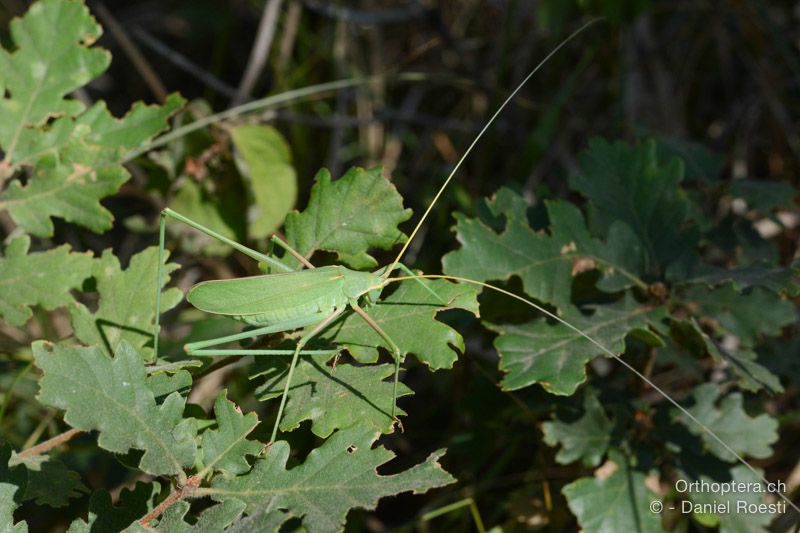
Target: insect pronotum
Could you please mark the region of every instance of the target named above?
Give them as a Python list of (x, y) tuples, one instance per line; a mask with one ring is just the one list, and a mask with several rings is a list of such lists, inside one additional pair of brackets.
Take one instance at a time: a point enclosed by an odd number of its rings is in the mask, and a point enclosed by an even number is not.
[[(391, 283), (408, 280), (441, 279), (470, 284), (495, 291), (526, 304), (567, 327), (619, 362), (655, 390), (765, 483), (767, 479), (727, 443), (646, 376), (603, 344), (562, 318), (526, 298), (490, 284), (467, 278), (438, 274), (416, 275), (400, 262), (406, 251), (441, 196), (477, 143), (509, 103), (527, 83), (558, 51), (579, 34), (599, 20), (595, 19), (587, 23), (564, 39), (539, 62), (498, 107), (471, 142), (441, 186), (392, 263), (373, 272), (356, 271), (340, 265), (316, 267), (286, 243), (274, 235), (270, 241), (298, 259), (302, 269), (297, 271), (268, 255), (252, 249), (219, 234), (168, 208), (161, 212), (159, 234), (159, 260), (156, 284), (156, 302), (154, 346), (157, 355), (160, 326), (159, 312), (164, 263), (166, 219), (171, 218), (184, 223), (226, 244), (257, 261), (263, 262), (283, 272), (252, 277), (201, 282), (190, 289), (187, 299), (193, 306), (205, 312), (232, 317), (256, 328), (236, 334), (187, 344), (184, 349), (189, 356), (252, 356), (292, 355), (270, 442), (275, 441), (299, 355), (335, 355), (338, 350), (303, 350), (307, 343), (349, 309), (358, 314), (390, 346), (395, 366), (391, 417), (399, 424), (396, 414), (397, 387), (402, 354), (397, 345), (362, 308), (377, 302), (384, 287)], [(219, 349), (213, 347), (239, 340), (254, 338), (266, 334), (302, 329), (311, 328), (297, 342), (293, 350), (271, 349)], [(251, 103), (210, 117), (192, 129), (208, 124), (214, 119), (233, 118), (256, 107)], [(356, 83), (342, 81), (296, 91), (293, 95), (304, 96), (330, 89), (349, 87)], [(783, 493), (778, 492), (779, 497), (800, 514), (800, 508)], [(408, 275), (390, 277), (398, 267)], [(289, 98), (274, 98), (275, 103), (281, 103)], [(174, 138), (178, 131), (164, 137)]]

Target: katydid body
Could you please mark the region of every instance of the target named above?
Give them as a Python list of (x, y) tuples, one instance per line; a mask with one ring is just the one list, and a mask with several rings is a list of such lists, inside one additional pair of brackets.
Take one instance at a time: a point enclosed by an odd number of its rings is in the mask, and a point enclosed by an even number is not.
[[(395, 361), (394, 390), (391, 417), (399, 423), (395, 415), (401, 353), (394, 341), (364, 312), (359, 303), (370, 306), (377, 301), (390, 273), (388, 269), (380, 269), (381, 274), (353, 270), (343, 266), (327, 266), (316, 268), (304, 257), (278, 238), (273, 236), (273, 241), (299, 260), (308, 269), (295, 271), (276, 259), (234, 242), (170, 209), (164, 209), (161, 214), (158, 281), (157, 286), (155, 347), (157, 352), (159, 325), (160, 290), (163, 271), (166, 219), (171, 218), (183, 222), (208, 235), (233, 246), (239, 251), (285, 272), (235, 279), (217, 280), (202, 282), (192, 287), (187, 295), (187, 301), (198, 309), (208, 313), (226, 316), (258, 328), (231, 335), (188, 344), (184, 348), (188, 355), (197, 356), (292, 355), (286, 381), (270, 442), (275, 440), (299, 355), (335, 355), (337, 350), (303, 350), (305, 344), (327, 327), (349, 307), (363, 318), (390, 346)], [(299, 339), (294, 350), (266, 349), (219, 349), (211, 347), (268, 334), (294, 330), (311, 326), (312, 330)]]

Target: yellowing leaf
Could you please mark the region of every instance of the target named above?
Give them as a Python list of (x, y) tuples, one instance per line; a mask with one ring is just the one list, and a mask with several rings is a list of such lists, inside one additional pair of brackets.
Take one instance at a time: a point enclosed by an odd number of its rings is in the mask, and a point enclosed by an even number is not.
[(250, 216), (249, 233), (250, 238), (262, 238), (268, 236), (281, 226), (286, 216), (295, 205), (297, 198), (297, 175), (291, 164), (291, 153), (288, 145), (283, 137), (274, 127), (260, 125), (243, 125), (231, 129), (232, 139), (243, 161), (237, 160), (241, 171), (248, 179), (255, 202), (255, 213)]

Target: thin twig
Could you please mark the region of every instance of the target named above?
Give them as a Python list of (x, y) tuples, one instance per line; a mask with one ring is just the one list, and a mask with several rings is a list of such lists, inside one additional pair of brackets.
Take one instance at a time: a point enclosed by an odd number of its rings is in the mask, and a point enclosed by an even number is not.
[(138, 524), (144, 527), (148, 526), (150, 522), (157, 518), (177, 501), (182, 500), (192, 495), (200, 485), (201, 479), (199, 476), (191, 476), (183, 486), (169, 494), (169, 496), (150, 512), (138, 521)]
[(70, 440), (77, 435), (84, 431), (73, 428), (35, 446), (26, 449), (18, 453), (18, 457), (28, 457), (40, 455), (47, 452), (56, 447)]
[(135, 38), (147, 47), (162, 56), (176, 66), (199, 80), (212, 89), (230, 98), (234, 98), (236, 94), (236, 89), (194, 63), (140, 27), (134, 27), (132, 33)]
[(282, 0), (268, 0), (262, 13), (257, 35), (249, 56), (247, 66), (234, 98), (230, 104), (234, 106), (248, 99), (266, 63), (274, 36)]
[(93, 8), (103, 23), (109, 30), (132, 63), (156, 98), (161, 102), (165, 101), (167, 94), (167, 90), (155, 72), (139, 49), (138, 49), (122, 26), (112, 15), (102, 2), (98, 2)]

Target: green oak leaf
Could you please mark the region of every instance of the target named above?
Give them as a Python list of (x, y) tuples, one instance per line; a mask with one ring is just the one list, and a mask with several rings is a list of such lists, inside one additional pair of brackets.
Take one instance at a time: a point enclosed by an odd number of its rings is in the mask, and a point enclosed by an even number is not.
[[(601, 349), (574, 330), (562, 324), (551, 325), (541, 319), (519, 325), (505, 325), (485, 324), (488, 328), (500, 334), (493, 342), (500, 355), (500, 369), (508, 373), (500, 383), (505, 390), (515, 390), (538, 383), (550, 393), (570, 396), (586, 378), (585, 364), (598, 355), (607, 355)], [(612, 351), (619, 354), (625, 351), (625, 336), (637, 330), (648, 330), (649, 326), (656, 325), (666, 314), (664, 308), (638, 304), (631, 296), (627, 295), (624, 299), (614, 304), (593, 306), (594, 314), (587, 316), (577, 312), (564, 317), (568, 322)], [(651, 333), (647, 336), (650, 342), (656, 342), (656, 337)]]
[(25, 479), (20, 474), (19, 469), (14, 469), (13, 473), (9, 465), (9, 461), (12, 454), (11, 447), (7, 444), (0, 442), (0, 533), (27, 533), (28, 529), (27, 524), (22, 521), (15, 523), (13, 515), (19, 504), (25, 484)]
[(589, 201), (588, 205), (592, 230), (596, 233), (606, 235), (613, 224), (625, 223), (638, 238), (645, 252), (645, 272), (652, 275), (662, 274), (668, 265), (676, 259), (674, 251), (694, 247), (687, 241), (683, 226), (689, 211), (689, 201), (679, 187), (684, 175), (683, 162), (675, 157), (662, 166), (658, 161), (655, 142), (649, 141), (633, 146), (620, 141), (611, 143), (599, 138), (590, 140), (589, 147), (580, 156), (581, 173), (569, 179), (571, 187), (585, 196)]
[(598, 466), (610, 443), (613, 424), (606, 414), (595, 393), (587, 390), (583, 401), (584, 412), (583, 416), (573, 422), (564, 422), (557, 420), (543, 423), (544, 442), (552, 447), (561, 444), (562, 448), (556, 455), (556, 461), (562, 464), (568, 464), (580, 459), (585, 466), (590, 467)]
[(99, 233), (112, 227), (113, 216), (98, 201), (104, 197), (114, 194), (129, 177), (129, 173), (122, 165), (125, 156), (167, 127), (168, 118), (183, 105), (183, 99), (176, 95), (171, 95), (162, 107), (148, 106), (138, 103), (120, 120), (113, 118), (101, 101), (77, 118), (63, 117), (57, 121), (57, 129), (68, 133), (61, 136), (65, 139), (53, 140), (33, 135), (21, 164), (31, 164), (35, 166), (33, 178), (24, 186), (18, 181), (12, 181), (0, 200), (0, 209), (8, 209), (15, 222), (28, 232), (38, 236), (50, 236), (53, 232), (52, 216), (81, 225)]
[(255, 456), (261, 451), (262, 445), (246, 438), (255, 428), (259, 422), (256, 413), (242, 414), (238, 407), (226, 399), (226, 390), (221, 390), (214, 404), (214, 413), (217, 424), (216, 429), (209, 429), (202, 433), (200, 441), (200, 448), (203, 465), (202, 472), (220, 471), (227, 475), (233, 475), (245, 473), (251, 468), (244, 456), (248, 455)]
[[(470, 285), (453, 283), (443, 280), (408, 280), (400, 282), (396, 290), (375, 304), (365, 309), (368, 314), (398, 346), (403, 357), (411, 353), (434, 370), (452, 367), (459, 353), (464, 352), (464, 340), (457, 331), (436, 319), (437, 313), (450, 309), (463, 309), (478, 316), (477, 290)], [(349, 312), (345, 317), (336, 322), (321, 334), (320, 338), (344, 347), (360, 362), (375, 362), (378, 358), (378, 346), (391, 350), (383, 339), (361, 316)]]
[(684, 300), (698, 305), (700, 314), (708, 316), (718, 322), (722, 330), (738, 337), (743, 346), (752, 347), (756, 345), (762, 336), (779, 336), (783, 327), (796, 323), (797, 317), (794, 305), (774, 292), (756, 288), (746, 294), (741, 294), (734, 289), (733, 285), (729, 284), (713, 289), (708, 289), (702, 286), (693, 286), (684, 294)]
[(0, 317), (9, 324), (15, 326), (23, 326), (32, 315), (30, 306), (37, 305), (49, 310), (74, 302), (69, 290), (80, 288), (84, 280), (90, 276), (93, 262), (91, 253), (71, 253), (68, 244), (42, 252), (29, 253), (30, 238), (22, 235), (12, 240), (6, 247), (4, 256), (0, 258), (0, 291), (3, 296), (0, 300)]
[(183, 99), (172, 94), (162, 106), (135, 105), (122, 120), (113, 119), (102, 101), (85, 110), (82, 102), (64, 97), (100, 75), (108, 66), (111, 57), (106, 50), (91, 47), (102, 31), (82, 2), (67, 0), (45, 0), (33, 4), (25, 15), (11, 22), (11, 37), (16, 49), (12, 52), (0, 49), (0, 146), (5, 156), (0, 163), (0, 182), (27, 168), (31, 170), (26, 185), (13, 179), (0, 196), (0, 210), (7, 210), (15, 222), (28, 233), (43, 237), (53, 235), (52, 217), (59, 217), (98, 232), (110, 229), (113, 219), (110, 212), (100, 205), (99, 200), (116, 192), (129, 175), (122, 165), (124, 158), (166, 127), (166, 119), (183, 104)]
[(248, 515), (242, 518), (232, 525), (224, 530), (224, 533), (276, 533), (281, 530), (281, 526), (293, 516), (291, 514), (280, 510), (274, 510), (264, 509)]
[(392, 184), (382, 174), (382, 167), (377, 167), (367, 170), (355, 167), (351, 169), (336, 181), (331, 181), (330, 173), (323, 169), (317, 174), (306, 209), (302, 213), (292, 212), (286, 217), (285, 228), (289, 244), (302, 255), (308, 258), (317, 250), (336, 252), (340, 261), (356, 269), (373, 268), (377, 266), (376, 260), (366, 252), (371, 248), (388, 249), (408, 239), (396, 226), (411, 217), (411, 210), (402, 208), (402, 198)]
[(380, 498), (408, 491), (418, 494), (456, 481), (436, 462), (445, 452), (440, 450), (431, 454), (425, 462), (397, 474), (384, 476), (377, 474), (377, 468), (393, 458), (395, 454), (382, 447), (372, 448), (380, 433), (368, 424), (360, 424), (336, 432), (318, 448), (312, 451), (303, 463), (287, 470), (290, 451), (288, 443), (284, 441), (275, 442), (270, 448), (265, 458), (259, 458), (248, 474), (231, 479), (215, 478), (210, 489), (198, 489), (197, 494), (208, 495), (219, 502), (234, 498), (246, 502), (248, 515), (264, 509), (284, 509), (303, 518), (303, 524), (310, 533), (342, 530), (348, 510), (353, 508), (374, 509)]
[(566, 498), (570, 509), (577, 518), (582, 530), (588, 533), (613, 533), (625, 531), (643, 533), (662, 532), (660, 516), (650, 510), (650, 503), (662, 499), (645, 486), (645, 474), (633, 469), (628, 460), (620, 452), (613, 452), (610, 459), (618, 468), (606, 478), (592, 477), (581, 478), (564, 487), (562, 491)]
[(9, 166), (15, 159), (18, 143), (25, 129), (43, 125), (49, 117), (62, 115), (73, 116), (84, 109), (80, 101), (63, 98), (101, 74), (110, 64), (110, 55), (104, 50), (90, 47), (102, 33), (100, 26), (96, 23), (83, 3), (65, 0), (43, 0), (33, 4), (22, 18), (12, 20), (10, 26), (11, 39), (17, 48), (12, 52), (0, 48), (0, 99), (0, 144), (5, 154), (4, 164)]
[[(726, 160), (717, 153), (711, 151), (703, 143), (688, 140), (684, 137), (656, 136), (655, 138), (658, 160), (662, 161), (674, 158), (680, 158), (685, 164), (685, 179), (709, 184), (718, 180)], [(653, 132), (642, 132), (647, 135)]]
[[(768, 531), (767, 527), (773, 519), (773, 515), (767, 513), (753, 512), (745, 512), (737, 507), (741, 505), (757, 505), (763, 503), (763, 497), (767, 492), (760, 477), (743, 465), (739, 465), (730, 469), (730, 479), (723, 480), (702, 476), (697, 480), (690, 480), (708, 483), (733, 482), (732, 488), (739, 486), (753, 487), (757, 484), (761, 486), (761, 492), (752, 488), (742, 492), (734, 490), (725, 494), (706, 491), (688, 491), (689, 500), (692, 504), (707, 505), (712, 508), (716, 506), (725, 505), (729, 506), (731, 512), (714, 515), (714, 524), (703, 524), (712, 527), (718, 525), (720, 533), (755, 533)], [(692, 512), (695, 518), (706, 513), (697, 513), (704, 508), (692, 506), (691, 510), (687, 508), (685, 503), (681, 501), (681, 511)]]
[(102, 489), (92, 494), (89, 501), (89, 508), (87, 520), (77, 519), (73, 521), (68, 529), (68, 533), (78, 533), (113, 532), (124, 531), (154, 508), (156, 499), (161, 489), (160, 484), (156, 482), (150, 483), (137, 482), (133, 490), (123, 487), (115, 506), (112, 502), (111, 494), (107, 491)]
[(47, 505), (51, 507), (63, 507), (69, 504), (69, 500), (80, 497), (85, 493), (89, 492), (88, 488), (83, 484), (78, 473), (68, 469), (65, 464), (46, 455), (24, 457), (14, 454), (8, 463), (10, 467), (18, 466), (25, 472), (27, 479), (21, 499), (23, 501), (34, 500), (37, 505)]
[(670, 330), (674, 339), (689, 352), (699, 357), (711, 356), (716, 362), (725, 362), (740, 377), (739, 385), (744, 389), (756, 392), (764, 388), (773, 393), (783, 392), (783, 388), (778, 377), (767, 368), (758, 362), (758, 355), (751, 350), (733, 350), (725, 349), (707, 335), (693, 318), (689, 320), (679, 320), (672, 318), (670, 326)]
[(445, 255), (442, 260), (444, 273), (481, 281), (505, 280), (515, 275), (520, 278), (526, 293), (541, 301), (551, 303), (562, 310), (570, 305), (573, 255), (565, 242), (560, 242), (548, 235), (536, 232), (528, 224), (526, 213), (528, 207), (521, 195), (502, 187), (492, 200), (487, 201), (487, 206), (494, 216), (504, 216), (506, 221), (504, 232), (498, 234), (492, 227), (477, 219), (469, 219), (459, 213), (455, 213), (456, 223), (455, 229), (457, 239), (461, 245), (460, 249)]
[(681, 282), (683, 284), (704, 284), (711, 288), (728, 283), (738, 292), (743, 292), (754, 287), (760, 287), (779, 294), (784, 292), (791, 296), (797, 296), (800, 292), (800, 285), (797, 281), (797, 267), (784, 267), (774, 266), (764, 260), (750, 265), (729, 269), (713, 269), (710, 273), (692, 277)]
[(505, 218), (505, 229), (499, 233), (486, 221), (469, 219), (457, 212), (455, 231), (462, 248), (443, 256), (443, 270), (448, 274), (482, 281), (507, 280), (512, 276), (519, 277), (526, 293), (540, 301), (551, 303), (564, 313), (571, 305), (571, 288), (574, 265), (583, 258), (594, 260), (604, 275), (597, 286), (609, 292), (622, 290), (640, 282), (637, 277), (644, 269), (644, 252), (638, 239), (625, 224), (612, 224), (603, 243), (590, 235), (583, 216), (576, 206), (560, 201), (547, 201), (546, 206), (550, 224), (550, 234), (535, 231), (529, 224), (526, 216), (527, 204), (522, 195), (502, 187), (486, 205), (492, 215)]
[[(694, 405), (688, 408), (688, 412), (713, 432), (739, 455), (757, 458), (768, 458), (772, 453), (772, 444), (778, 440), (777, 428), (778, 422), (765, 413), (754, 417), (749, 416), (743, 408), (743, 396), (739, 393), (731, 393), (724, 396), (719, 402), (719, 407), (715, 405), (722, 392), (716, 384), (706, 383), (696, 387), (693, 393)], [(700, 437), (704, 442), (710, 453), (727, 462), (736, 462), (736, 457), (695, 422), (679, 411), (672, 410), (673, 418), (687, 427), (690, 432)]]
[[(178, 501), (164, 512), (158, 520), (158, 524), (144, 527), (137, 523), (126, 529), (127, 533), (161, 532), (166, 533), (200, 533), (229, 531), (228, 527), (237, 522), (245, 507), (244, 503), (235, 499), (231, 499), (202, 511), (199, 518), (194, 519), (192, 523), (185, 521), (190, 508), (190, 503), (186, 501)], [(268, 532), (274, 532), (282, 523), (275, 525), (283, 513), (275, 512), (273, 523), (265, 522), (259, 531)]]
[[(158, 247), (149, 247), (132, 257), (127, 269), (122, 270), (118, 259), (110, 249), (105, 250), (100, 258), (94, 262), (92, 273), (96, 280), (97, 290), (100, 296), (98, 309), (94, 313), (81, 303), (75, 302), (69, 309), (72, 326), (78, 339), (84, 344), (100, 346), (107, 355), (111, 356), (123, 340), (127, 342), (148, 361), (153, 359), (155, 355), (149, 345), (153, 341), (156, 297), (155, 291), (158, 263)], [(182, 297), (181, 291), (175, 287), (162, 292), (160, 312), (165, 312), (179, 303)], [(169, 282), (169, 274), (179, 267), (174, 263), (167, 263), (168, 256), (165, 252), (165, 262), (163, 287)]]
[[(294, 373), (291, 387), (280, 427), (285, 432), (295, 430), (304, 419), (312, 422), (311, 431), (319, 437), (328, 437), (334, 430), (348, 427), (361, 422), (382, 433), (389, 433), (393, 430), (392, 405), (393, 383), (384, 380), (394, 374), (394, 365), (357, 366), (341, 364), (333, 368), (328, 366), (321, 359), (306, 356), (299, 360)], [(289, 362), (287, 358), (263, 358), (258, 361), (256, 370), (250, 377), (267, 376), (266, 382), (256, 389), (256, 396), (262, 401), (282, 395), (285, 383)], [(412, 394), (411, 389), (398, 382), (397, 398)], [(396, 415), (401, 416), (407, 414), (398, 407)]]
[(36, 365), (43, 371), (38, 399), (44, 404), (65, 410), (64, 420), (72, 427), (85, 431), (99, 431), (98, 444), (104, 449), (121, 454), (135, 448), (144, 452), (138, 468), (153, 475), (183, 475), (183, 468), (194, 465), (196, 455), (195, 424), (193, 420), (183, 418), (185, 400), (177, 393), (172, 393), (160, 404), (156, 404), (153, 392), (147, 387), (145, 370), (141, 356), (125, 341), (121, 341), (112, 360), (100, 347), (79, 347), (57, 346), (41, 340), (32, 345)]
[(237, 165), (243, 175), (247, 176), (254, 200), (254, 212), (249, 224), (249, 237), (258, 239), (266, 237), (280, 227), (286, 216), (294, 207), (297, 200), (298, 191), (296, 171), (291, 164), (291, 151), (284, 137), (274, 127), (262, 125), (242, 125), (231, 129), (231, 139), (242, 158), (237, 158)]

